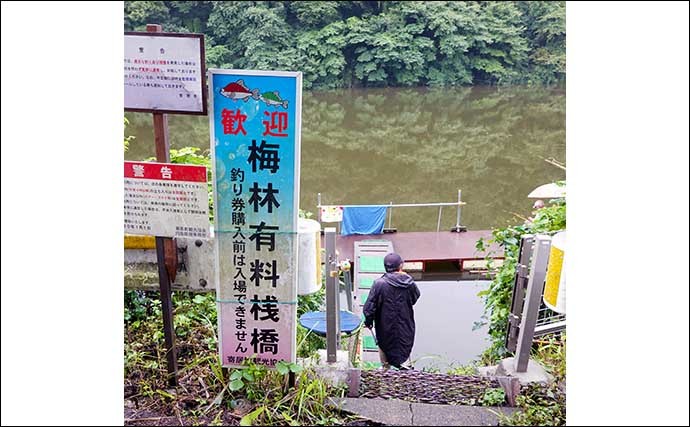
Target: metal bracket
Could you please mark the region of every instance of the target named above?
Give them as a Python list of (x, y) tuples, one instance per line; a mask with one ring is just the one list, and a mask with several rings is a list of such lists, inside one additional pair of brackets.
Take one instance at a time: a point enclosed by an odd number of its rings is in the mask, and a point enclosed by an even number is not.
[(530, 352), (534, 336), (536, 323), (540, 308), (550, 251), (551, 243), (551, 237), (546, 235), (536, 235), (534, 243), (534, 251), (530, 268), (530, 274), (524, 301), (524, 306), (517, 343), (515, 362), (515, 372), (526, 372), (529, 360)]
[(526, 235), (521, 238), (518, 251), (519, 256), (513, 288), (510, 314), (508, 318), (508, 325), (506, 333), (505, 345), (508, 351), (515, 352), (517, 347), (517, 343), (522, 315), (522, 311), (525, 293), (525, 289), (527, 285), (529, 272), (529, 262), (532, 254), (534, 239), (534, 235)]

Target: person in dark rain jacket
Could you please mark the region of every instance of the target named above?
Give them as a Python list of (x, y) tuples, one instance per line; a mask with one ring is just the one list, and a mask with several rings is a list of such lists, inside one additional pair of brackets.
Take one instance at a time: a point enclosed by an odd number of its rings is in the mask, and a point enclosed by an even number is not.
[(398, 254), (390, 253), (384, 259), (385, 274), (374, 282), (363, 310), (365, 315), (365, 325), (368, 329), (374, 326), (381, 361), (384, 368), (391, 366), (398, 368), (407, 368), (407, 363), (415, 340), (415, 324), (413, 306), (420, 296), (420, 291), (412, 278), (402, 270), (403, 260)]

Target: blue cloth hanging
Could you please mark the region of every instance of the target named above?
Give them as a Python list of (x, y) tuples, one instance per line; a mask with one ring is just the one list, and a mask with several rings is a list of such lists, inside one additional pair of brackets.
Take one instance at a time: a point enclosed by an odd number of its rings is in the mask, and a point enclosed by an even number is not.
[(368, 206), (366, 207), (345, 207), (343, 210), (343, 219), (341, 229), (341, 235), (361, 234), (365, 235), (374, 234), (381, 234), (384, 226), (387, 208), (384, 206)]

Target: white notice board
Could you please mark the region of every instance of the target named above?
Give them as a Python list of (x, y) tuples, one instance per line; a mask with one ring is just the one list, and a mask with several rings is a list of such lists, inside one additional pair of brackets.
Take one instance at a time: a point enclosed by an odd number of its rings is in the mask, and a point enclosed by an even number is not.
[(206, 115), (207, 111), (204, 41), (202, 34), (135, 32), (125, 32), (124, 73), (124, 105), (126, 111)]

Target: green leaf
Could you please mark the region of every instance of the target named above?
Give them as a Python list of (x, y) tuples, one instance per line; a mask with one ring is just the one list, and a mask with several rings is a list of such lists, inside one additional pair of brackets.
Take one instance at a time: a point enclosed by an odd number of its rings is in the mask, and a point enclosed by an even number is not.
[(230, 378), (232, 380), (241, 379), (243, 375), (241, 370), (234, 370), (231, 375)]
[(242, 376), (248, 381), (254, 381), (254, 377), (252, 373), (250, 371), (246, 370), (244, 371), (242, 371)]
[(234, 379), (229, 385), (229, 387), (231, 391), (236, 391), (242, 389), (244, 386), (244, 382), (240, 379)]
[(283, 418), (291, 425), (298, 425), (300, 424), (295, 424), (295, 422), (288, 412), (284, 411), (282, 414)]
[(276, 369), (279, 373), (283, 375), (287, 374), (290, 370), (290, 368), (288, 364), (282, 361), (281, 361), (276, 364)]
[(297, 373), (302, 372), (304, 368), (298, 364), (292, 363), (290, 365), (290, 371), (294, 372), (292, 373)]
[(265, 406), (262, 406), (248, 414), (243, 417), (240, 421), (240, 426), (249, 426), (253, 425), (253, 421), (265, 410)]

